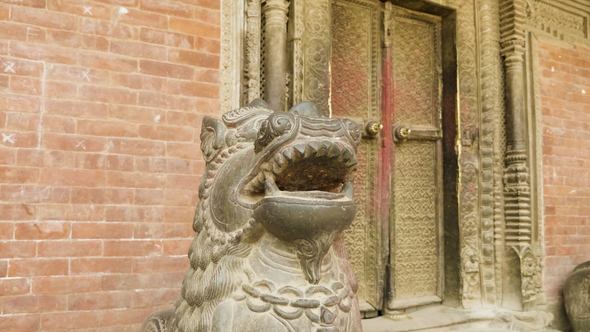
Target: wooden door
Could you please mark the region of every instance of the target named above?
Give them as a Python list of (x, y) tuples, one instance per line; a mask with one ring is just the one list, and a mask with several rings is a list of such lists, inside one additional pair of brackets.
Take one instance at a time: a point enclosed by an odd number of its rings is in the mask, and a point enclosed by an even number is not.
[[(376, 137), (363, 139), (358, 151), (358, 169), (354, 180), (355, 194), (359, 209), (352, 227), (344, 233), (349, 257), (358, 280), (361, 309), (367, 318), (382, 310), (395, 311), (442, 301), (443, 287), (443, 267), (442, 226), (443, 222), (441, 96), (441, 19), (437, 17), (393, 6), (389, 33), (385, 37), (383, 25), (383, 3), (378, 0), (333, 0), (332, 47), (332, 115), (348, 117), (361, 122), (378, 121), (383, 123), (384, 131)], [(383, 44), (390, 48), (383, 52)]]
[[(334, 0), (332, 10), (333, 23), (331, 32), (333, 37), (331, 67), (332, 79), (332, 115), (352, 118), (362, 123), (371, 120), (380, 121), (381, 115), (380, 99), (381, 31), (381, 2), (374, 0)], [(349, 257), (358, 280), (360, 307), (366, 317), (376, 315), (377, 311), (382, 309), (387, 246), (383, 244), (381, 220), (377, 217), (375, 196), (380, 147), (380, 139), (364, 139), (357, 150), (358, 168), (354, 180), (357, 215), (350, 229), (346, 231), (345, 236)]]
[(393, 152), (390, 214), (389, 219), (391, 272), (389, 278), (390, 292), (388, 300), (388, 309), (398, 310), (442, 301), (443, 287), (443, 237), (442, 144), (441, 99), (442, 95), (441, 76), (441, 18), (408, 10), (394, 6), (390, 32), (391, 40), (391, 63), (393, 83), (391, 88), (394, 147)]

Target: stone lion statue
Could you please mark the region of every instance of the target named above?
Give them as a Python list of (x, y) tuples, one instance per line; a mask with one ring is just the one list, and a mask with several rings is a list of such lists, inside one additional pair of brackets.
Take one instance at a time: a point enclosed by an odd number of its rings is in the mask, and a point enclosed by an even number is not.
[(200, 200), (194, 220), (195, 237), (189, 251), (190, 268), (185, 277), (180, 297), (174, 309), (151, 316), (144, 325), (144, 331), (206, 332), (253, 331), (360, 331), (360, 317), (356, 295), (356, 284), (338, 235), (353, 221), (355, 210), (352, 195), (351, 173), (356, 165), (355, 150), (361, 138), (360, 126), (349, 120), (323, 117), (311, 103), (301, 103), (288, 112), (273, 112), (260, 100), (247, 106), (224, 114), (220, 120), (205, 116), (202, 124), (201, 147), (206, 163), (206, 170), (199, 189)]

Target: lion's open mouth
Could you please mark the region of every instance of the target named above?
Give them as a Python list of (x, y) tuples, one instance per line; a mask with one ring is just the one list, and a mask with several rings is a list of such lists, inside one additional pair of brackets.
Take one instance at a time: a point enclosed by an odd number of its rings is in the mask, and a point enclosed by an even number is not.
[(355, 153), (349, 145), (344, 143), (324, 141), (312, 141), (308, 142), (301, 142), (283, 147), (265, 162), (261, 164), (257, 171), (245, 187), (246, 191), (259, 197), (283, 196), (332, 200), (347, 197), (352, 199), (352, 189), (350, 176), (356, 165)]

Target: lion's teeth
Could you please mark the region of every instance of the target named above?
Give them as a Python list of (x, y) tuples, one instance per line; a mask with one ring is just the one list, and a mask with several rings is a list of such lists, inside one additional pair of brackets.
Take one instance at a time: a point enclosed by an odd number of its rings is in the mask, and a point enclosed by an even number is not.
[(339, 155), (340, 153), (340, 149), (336, 144), (332, 144), (329, 148), (327, 152), (327, 156), (330, 157), (335, 157)]
[(342, 189), (342, 193), (344, 193), (346, 197), (351, 198), (352, 198), (353, 194), (353, 187), (351, 182), (350, 181), (346, 181), (348, 182), (345, 182)]
[(286, 149), (286, 150), (282, 152), (283, 156), (289, 161), (292, 161), (294, 157), (294, 154), (292, 149)]
[(282, 165), (278, 163), (273, 163), (272, 170), (274, 174), (279, 174), (285, 169), (286, 165), (286, 163), (282, 164)]
[(295, 150), (296, 154), (299, 154), (299, 157), (305, 156), (305, 149), (306, 151), (305, 145), (296, 145), (294, 148), (294, 152)]
[(265, 182), (265, 189), (267, 194), (270, 193), (276, 193), (280, 191), (273, 178), (269, 176), (267, 176)]
[(280, 167), (281, 166), (285, 165), (287, 161), (286, 161), (285, 157), (281, 154), (277, 154), (274, 159), (276, 164), (277, 163)]

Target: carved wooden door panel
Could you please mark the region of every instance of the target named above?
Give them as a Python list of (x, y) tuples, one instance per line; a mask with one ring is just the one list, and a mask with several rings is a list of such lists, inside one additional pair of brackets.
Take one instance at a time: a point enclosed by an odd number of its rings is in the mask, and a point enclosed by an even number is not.
[(399, 310), (442, 301), (443, 286), (442, 215), (442, 189), (441, 60), (441, 18), (394, 7), (390, 29), (391, 43), (393, 122), (394, 147), (393, 152), (390, 216), (390, 272), (388, 310)]
[[(332, 13), (333, 21), (332, 32), (333, 36), (331, 68), (332, 76), (332, 114), (336, 116), (349, 117), (362, 123), (368, 120), (381, 120), (380, 103), (381, 27), (381, 3), (376, 0), (333, 0)], [(351, 227), (344, 233), (349, 257), (358, 281), (360, 306), (365, 315), (376, 315), (377, 311), (382, 309), (385, 272), (385, 260), (388, 248), (382, 245), (382, 226), (377, 217), (375, 206), (375, 183), (378, 161), (380, 143), (378, 139), (364, 139), (357, 151), (358, 167), (354, 181), (357, 204), (357, 215)]]
[[(378, 0), (333, 0), (332, 13), (332, 115), (352, 118), (360, 122), (383, 121), (386, 128), (380, 137), (363, 140), (358, 151), (358, 169), (354, 180), (358, 211), (352, 226), (345, 234), (345, 241), (352, 266), (358, 280), (361, 309), (366, 317), (376, 315), (378, 310), (402, 310), (410, 307), (442, 301), (443, 260), (442, 237), (442, 196), (441, 63), (441, 20), (437, 17), (393, 6), (389, 37), (390, 52), (382, 52), (384, 34), (382, 21), (383, 3)], [(382, 103), (392, 107), (382, 107), (381, 97), (388, 99)], [(389, 59), (382, 58), (382, 54), (389, 54)], [(391, 78), (392, 84), (381, 84), (391, 81), (382, 79)]]

